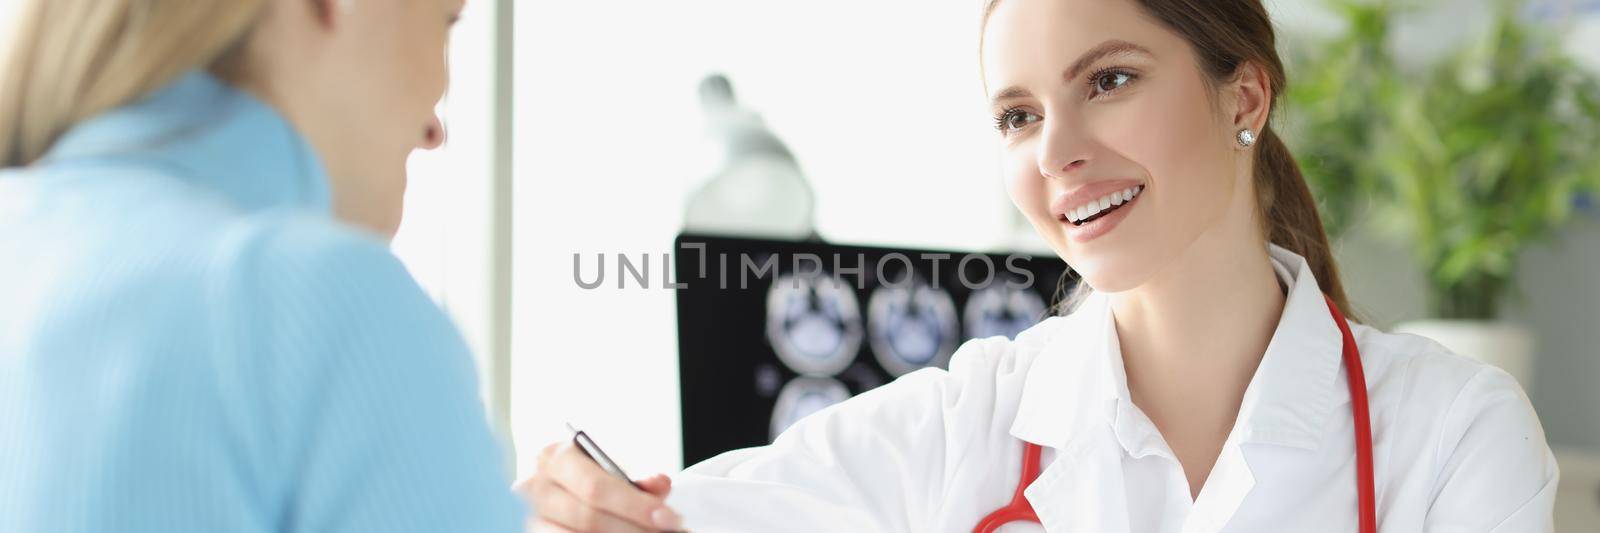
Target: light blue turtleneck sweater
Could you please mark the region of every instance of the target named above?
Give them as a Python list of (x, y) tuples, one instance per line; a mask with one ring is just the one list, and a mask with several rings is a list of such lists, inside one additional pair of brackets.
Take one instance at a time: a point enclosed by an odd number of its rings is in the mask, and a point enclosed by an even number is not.
[(476, 391), (473, 363), (457, 332), (379, 239), (331, 219), (328, 181), (315, 153), (274, 108), (203, 73), (192, 73), (148, 98), (76, 126), (36, 166), (0, 172), (0, 532), (519, 532), (524, 509), (511, 492)]

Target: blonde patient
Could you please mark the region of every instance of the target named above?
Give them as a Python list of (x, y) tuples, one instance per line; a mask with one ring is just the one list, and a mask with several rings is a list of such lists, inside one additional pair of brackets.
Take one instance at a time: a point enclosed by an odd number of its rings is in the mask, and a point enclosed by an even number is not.
[(462, 0), (24, 0), (0, 61), (0, 262), (0, 480), (0, 532), (361, 532), (522, 531), (526, 506), (514, 493), (480, 403), (472, 359), (456, 330), (387, 249), (400, 220), (408, 154), (445, 141), (435, 109), (447, 86), (446, 49)]

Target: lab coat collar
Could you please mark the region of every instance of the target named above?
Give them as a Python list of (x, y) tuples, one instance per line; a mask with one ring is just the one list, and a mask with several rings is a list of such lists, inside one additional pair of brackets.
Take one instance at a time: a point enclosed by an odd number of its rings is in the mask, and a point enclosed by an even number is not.
[(1343, 334), (1328, 309), (1325, 297), (1306, 259), (1277, 245), (1269, 245), (1269, 253), (1275, 270), (1288, 291), (1280, 321), (1261, 362), (1245, 393), (1239, 415), (1242, 442), (1273, 444), (1311, 450), (1316, 449), (1328, 427), (1327, 421), (1336, 408), (1349, 402), (1348, 395), (1339, 393), (1343, 390), (1342, 358)]
[(1011, 435), (1028, 442), (1061, 450), (1075, 437), (1087, 434), (1085, 430), (1107, 422), (1115, 406), (1115, 397), (1107, 388), (1112, 381), (1112, 370), (1107, 366), (1113, 358), (1107, 353), (1111, 348), (1105, 341), (1105, 327), (1111, 318), (1105, 296), (1096, 292), (1068, 316), (1051, 319), (1046, 325), (1052, 329), (1025, 376), (1016, 416), (1010, 430)]
[[(1244, 395), (1234, 438), (1242, 442), (1273, 444), (1315, 450), (1331, 413), (1349, 400), (1340, 393), (1342, 334), (1330, 316), (1319, 285), (1303, 257), (1271, 243), (1267, 248), (1275, 273), (1288, 289), (1283, 312), (1262, 360)], [(1010, 430), (1015, 438), (1062, 450), (1071, 442), (1109, 426), (1125, 452), (1141, 457), (1162, 448), (1159, 435), (1131, 429), (1150, 425), (1131, 423), (1137, 412), (1128, 393), (1109, 297), (1095, 292), (1076, 312), (1062, 318), (1048, 337), (1024, 381), (1017, 417)], [(1077, 404), (1082, 409), (1066, 409)]]
[(285, 207), (331, 211), (331, 193), (322, 162), (309, 144), (275, 108), (201, 70), (184, 74), (173, 83), (136, 102), (109, 111), (72, 128), (62, 136), (40, 162), (44, 165), (144, 164), (221, 193), (245, 210)]

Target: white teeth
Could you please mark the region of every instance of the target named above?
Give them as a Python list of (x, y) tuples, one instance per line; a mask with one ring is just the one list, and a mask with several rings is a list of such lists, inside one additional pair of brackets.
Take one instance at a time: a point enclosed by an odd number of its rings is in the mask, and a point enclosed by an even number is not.
[(1108, 209), (1129, 202), (1143, 190), (1142, 184), (1113, 192), (1096, 200), (1091, 201), (1084, 205), (1067, 211), (1064, 215), (1069, 222), (1079, 223)]

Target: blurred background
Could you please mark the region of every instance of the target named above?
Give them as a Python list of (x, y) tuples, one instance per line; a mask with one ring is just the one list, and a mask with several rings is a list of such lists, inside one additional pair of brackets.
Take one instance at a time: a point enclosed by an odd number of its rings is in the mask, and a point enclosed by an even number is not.
[[(470, 0), (454, 40), (451, 91), (441, 106), (451, 134), (443, 150), (414, 155), (405, 222), (393, 247), (431, 294), (451, 313), (479, 356), (486, 404), (515, 456), (531, 457), (571, 422), (587, 431), (631, 472), (673, 471), (684, 465), (685, 444), (681, 366), (775, 360), (773, 336), (679, 353), (687, 323), (697, 335), (762, 327), (723, 317), (768, 311), (757, 297), (749, 310), (683, 303), (662, 277), (683, 250), (674, 244), (688, 222), (690, 233), (758, 237), (756, 241), (714, 241), (726, 250), (776, 252), (786, 242), (880, 254), (898, 250), (1050, 254), (1008, 202), (1000, 183), (998, 147), (979, 82), (976, 47), (980, 1), (591, 0), (582, 2)], [(1600, 83), (1600, 0), (1422, 0), (1398, 3), (1315, 0), (1269, 0), (1291, 85), (1276, 119), (1316, 189), (1356, 311), (1374, 326), (1417, 331), (1509, 369), (1526, 387), (1562, 464), (1561, 530), (1600, 522), (1600, 247)], [(649, 266), (646, 285), (613, 270), (623, 256)], [(586, 290), (600, 256), (607, 258), (607, 282)], [(766, 373), (757, 365), (754, 378), (782, 380), (807, 372)], [(729, 425), (768, 424), (731, 415)], [(962, 306), (977, 297), (954, 294)]]

